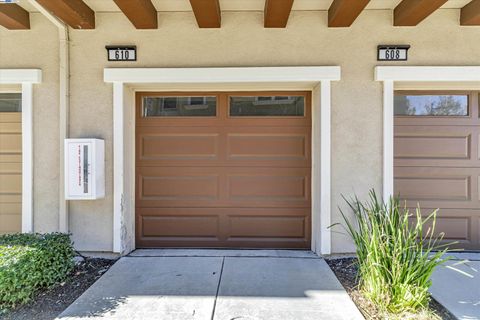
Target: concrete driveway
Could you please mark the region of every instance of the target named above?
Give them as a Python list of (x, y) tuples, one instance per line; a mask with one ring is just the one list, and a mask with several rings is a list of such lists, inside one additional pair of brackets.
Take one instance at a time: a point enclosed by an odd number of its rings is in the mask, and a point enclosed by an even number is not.
[(222, 320), (245, 319), (364, 319), (324, 260), (307, 251), (258, 250), (138, 250), (131, 255), (122, 258), (100, 279), (58, 317), (58, 319), (78, 319), (87, 318), (94, 319), (207, 319)]
[(435, 299), (443, 305), (460, 320), (480, 320), (480, 253), (456, 253), (458, 254), (451, 254), (454, 258), (443, 266), (436, 269), (432, 277), (432, 285), (430, 291)]

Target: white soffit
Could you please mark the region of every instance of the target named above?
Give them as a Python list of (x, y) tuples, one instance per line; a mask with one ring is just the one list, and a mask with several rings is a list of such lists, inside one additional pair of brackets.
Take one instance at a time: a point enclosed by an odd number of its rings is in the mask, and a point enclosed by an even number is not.
[[(220, 0), (221, 11), (264, 11), (265, 0)], [(166, 11), (192, 11), (189, 0), (151, 0), (158, 12)], [(292, 10), (297, 11), (324, 11), (328, 10), (333, 0), (295, 0), (293, 6)], [(83, 0), (89, 7), (96, 12), (120, 12), (120, 10), (113, 0)], [(365, 9), (378, 10), (393, 10), (402, 0), (371, 0)], [(467, 4), (470, 0), (448, 0), (446, 4), (441, 8), (456, 9), (461, 8)], [(18, 0), (20, 5), (28, 11), (33, 12), (38, 12), (29, 2), (29, 0)]]

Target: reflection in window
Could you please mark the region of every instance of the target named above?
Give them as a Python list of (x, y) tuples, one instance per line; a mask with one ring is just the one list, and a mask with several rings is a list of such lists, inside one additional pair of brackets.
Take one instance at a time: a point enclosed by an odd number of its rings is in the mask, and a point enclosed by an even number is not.
[(406, 95), (396, 94), (394, 100), (394, 105), (395, 115), (402, 116), (468, 116), (468, 95)]
[(0, 93), (0, 112), (20, 112), (22, 111), (21, 106), (21, 93)]
[(234, 96), (230, 98), (230, 116), (304, 116), (305, 104), (305, 100), (303, 96)]
[(206, 96), (184, 97), (178, 96), (180, 97), (143, 97), (143, 117), (163, 117), (194, 116), (216, 116), (216, 97)]

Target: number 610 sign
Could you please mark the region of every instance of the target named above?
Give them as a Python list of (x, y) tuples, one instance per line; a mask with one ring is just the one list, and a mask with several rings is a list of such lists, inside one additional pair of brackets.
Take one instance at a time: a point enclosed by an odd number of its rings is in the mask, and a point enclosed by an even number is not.
[(136, 50), (136, 46), (106, 46), (106, 47), (108, 54), (108, 61), (136, 61), (137, 59)]
[(378, 46), (378, 53), (377, 60), (380, 61), (407, 61), (408, 59), (408, 51), (410, 47), (409, 45), (382, 45)]

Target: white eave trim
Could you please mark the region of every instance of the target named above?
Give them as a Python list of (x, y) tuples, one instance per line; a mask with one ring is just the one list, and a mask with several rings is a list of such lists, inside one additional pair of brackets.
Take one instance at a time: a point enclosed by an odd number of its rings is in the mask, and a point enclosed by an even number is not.
[(11, 84), (34, 83), (40, 83), (42, 80), (42, 73), (40, 69), (0, 69), (0, 84)]
[(303, 67), (239, 67), (217, 68), (108, 68), (104, 69), (104, 82), (135, 83), (231, 83), (274, 82), (319, 82), (323, 80), (339, 81), (341, 74), (339, 66), (307, 66)]
[(382, 81), (407, 82), (441, 82), (445, 81), (454, 82), (459, 82), (480, 81), (480, 66), (377, 66), (375, 69), (375, 81)]

